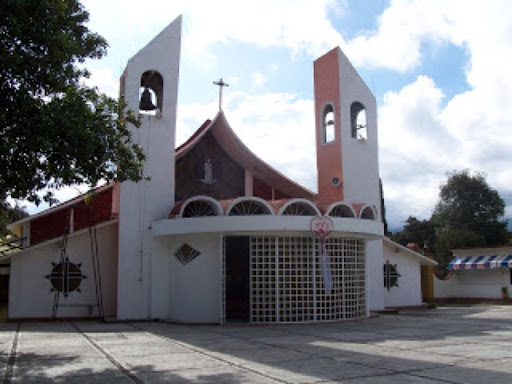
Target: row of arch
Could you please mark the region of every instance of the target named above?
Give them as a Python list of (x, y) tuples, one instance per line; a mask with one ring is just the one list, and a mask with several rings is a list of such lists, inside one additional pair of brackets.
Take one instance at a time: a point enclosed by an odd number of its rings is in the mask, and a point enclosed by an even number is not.
[[(224, 210), (220, 202), (208, 196), (195, 196), (185, 201), (181, 207), (178, 216), (183, 218), (213, 216), (239, 216), (262, 215), (281, 215), (304, 216), (321, 216), (322, 214), (316, 205), (312, 202), (306, 199), (299, 198), (290, 200), (285, 203), (275, 212), (274, 208), (266, 200), (256, 197), (241, 197), (233, 200), (229, 206)], [(358, 215), (351, 205), (342, 202), (338, 202), (331, 205), (326, 211), (327, 216), (341, 218), (358, 218), (362, 219), (375, 220), (377, 216), (373, 207), (369, 205), (363, 206)]]

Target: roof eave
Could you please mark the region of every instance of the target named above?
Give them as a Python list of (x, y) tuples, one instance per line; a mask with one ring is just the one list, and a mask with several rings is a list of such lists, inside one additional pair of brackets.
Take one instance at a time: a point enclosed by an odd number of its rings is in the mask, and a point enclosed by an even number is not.
[(393, 241), (390, 239), (386, 237), (382, 239), (391, 246), (420, 259), (422, 265), (424, 265), (437, 266), (438, 264), (436, 261), (429, 258), (413, 250)]

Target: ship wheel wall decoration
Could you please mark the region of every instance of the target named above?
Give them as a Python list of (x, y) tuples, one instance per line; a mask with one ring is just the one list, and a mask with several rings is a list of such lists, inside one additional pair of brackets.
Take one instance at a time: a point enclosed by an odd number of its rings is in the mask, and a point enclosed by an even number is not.
[(51, 292), (57, 292), (61, 293), (66, 297), (72, 291), (80, 292), (80, 286), (83, 279), (87, 278), (87, 276), (83, 275), (81, 271), (82, 262), (77, 264), (70, 262), (68, 257), (66, 257), (63, 262), (57, 263), (52, 262), (52, 270), (50, 274), (45, 276), (45, 278), (49, 279), (51, 284)]

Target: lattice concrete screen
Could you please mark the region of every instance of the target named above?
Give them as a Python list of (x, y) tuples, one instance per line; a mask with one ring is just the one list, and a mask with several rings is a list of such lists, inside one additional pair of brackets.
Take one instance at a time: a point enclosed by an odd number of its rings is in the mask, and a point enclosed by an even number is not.
[(250, 237), (250, 274), (251, 278), (250, 317), (252, 323), (330, 321), (365, 317), (366, 313), (365, 260), (365, 242), (361, 239), (333, 238), (327, 240), (326, 244), (329, 255), (333, 287), (331, 294), (325, 294), (318, 240), (313, 237)]

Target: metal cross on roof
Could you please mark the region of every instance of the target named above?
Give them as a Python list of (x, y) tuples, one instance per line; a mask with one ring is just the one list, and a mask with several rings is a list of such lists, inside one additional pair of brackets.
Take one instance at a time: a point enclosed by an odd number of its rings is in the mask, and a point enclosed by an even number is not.
[(230, 85), (226, 83), (225, 83), (221, 77), (218, 82), (213, 82), (213, 84), (219, 86), (219, 110), (222, 110), (222, 91), (223, 87), (228, 86)]

